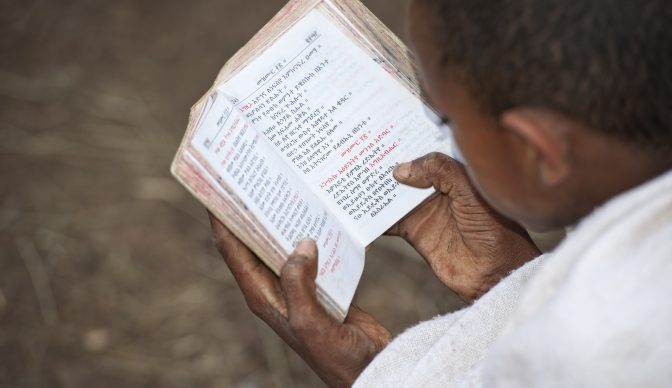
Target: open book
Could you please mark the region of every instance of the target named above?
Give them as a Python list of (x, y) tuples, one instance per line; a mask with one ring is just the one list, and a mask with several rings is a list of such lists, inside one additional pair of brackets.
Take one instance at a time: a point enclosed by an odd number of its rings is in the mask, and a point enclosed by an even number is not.
[(316, 240), (319, 250), (317, 282), (319, 299), (329, 313), (341, 321), (345, 318), (364, 267), (365, 247), (433, 193), (432, 189), (422, 190), (400, 185), (392, 176), (393, 166), (433, 151), (453, 154), (451, 138), (438, 127), (422, 99), (412, 63), (403, 44), (357, 0), (292, 0), (224, 66), (211, 89), (192, 108), (188, 128), (171, 167), (174, 176), (277, 274), (299, 240), (306, 237)]

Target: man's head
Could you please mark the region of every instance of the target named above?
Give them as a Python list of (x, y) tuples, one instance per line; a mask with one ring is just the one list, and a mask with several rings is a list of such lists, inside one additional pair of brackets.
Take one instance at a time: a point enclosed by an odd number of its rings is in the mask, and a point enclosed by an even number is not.
[(410, 24), (411, 40), (418, 56), (425, 91), (436, 109), (449, 119), (473, 180), (486, 199), (501, 212), (534, 229), (543, 230), (571, 224), (611, 197), (647, 180), (672, 166), (672, 29), (668, 28), (672, 13), (668, 0), (637, 2), (626, 0), (586, 0), (579, 2), (557, 0), (415, 0), (411, 10)]

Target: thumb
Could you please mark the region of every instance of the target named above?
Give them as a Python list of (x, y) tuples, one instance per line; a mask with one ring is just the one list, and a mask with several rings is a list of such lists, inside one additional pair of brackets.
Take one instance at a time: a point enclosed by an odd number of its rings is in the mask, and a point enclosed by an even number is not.
[(300, 336), (310, 336), (314, 330), (330, 326), (331, 319), (317, 299), (315, 278), (317, 274), (317, 246), (313, 240), (305, 239), (300, 242), (281, 270), (280, 279), (281, 286), (285, 296), (290, 326)]
[(463, 168), (458, 162), (446, 155), (437, 152), (433, 152), (417, 159), (413, 161), (397, 165), (393, 173), (394, 177), (401, 183), (410, 186), (420, 188), (426, 188), (433, 187), (440, 192), (447, 193), (456, 184), (461, 184), (466, 178)]

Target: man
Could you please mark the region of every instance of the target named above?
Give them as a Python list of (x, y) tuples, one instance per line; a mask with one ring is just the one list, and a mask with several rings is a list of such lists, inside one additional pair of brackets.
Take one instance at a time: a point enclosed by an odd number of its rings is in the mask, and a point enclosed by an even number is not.
[[(369, 315), (353, 307), (343, 325), (332, 320), (317, 303), (314, 284), (317, 249), (311, 241), (301, 242), (277, 279), (215, 219), (211, 219), (219, 250), (231, 268), (252, 310), (272, 327), (330, 386), (356, 386), (555, 387), (672, 387), (672, 305), (665, 300), (672, 292), (672, 57), (672, 8), (666, 1), (586, 0), (577, 3), (564, 0), (415, 0), (410, 11), (410, 37), (416, 51), (427, 97), (450, 124), (466, 163), (465, 167), (438, 153), (398, 166), (394, 176), (404, 184), (420, 187), (434, 186), (440, 194), (390, 230), (413, 244), (444, 283), (473, 304), (463, 310), (417, 325), (390, 342), (390, 334)], [(519, 225), (539, 231), (577, 225), (555, 252), (522, 265), (540, 254)]]

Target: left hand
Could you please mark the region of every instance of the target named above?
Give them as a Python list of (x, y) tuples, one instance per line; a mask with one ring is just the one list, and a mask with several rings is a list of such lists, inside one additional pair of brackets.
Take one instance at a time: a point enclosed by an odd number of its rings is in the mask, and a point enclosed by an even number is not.
[(517, 268), (540, 254), (525, 229), (498, 213), (483, 200), (470, 181), (463, 166), (445, 154), (432, 153), (395, 168), (394, 176), (400, 183), (419, 188), (434, 187), (437, 193), (389, 230), (388, 234), (401, 236), (415, 248), (425, 259), (439, 279), (467, 302), (472, 302), (484, 294), (501, 279)]
[(283, 268), (279, 279), (260, 260), (210, 213), (210, 219), (217, 248), (232, 272), (251, 310), (264, 321), (290, 346), (294, 349), (330, 387), (350, 387), (369, 362), (391, 341), (391, 334), (371, 316), (356, 307), (351, 307), (344, 323), (340, 323), (330, 316), (317, 300), (315, 279), (317, 274), (317, 247), (312, 240), (301, 241)]

